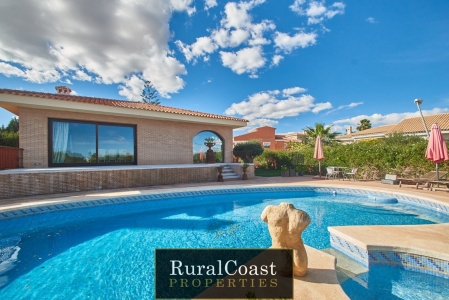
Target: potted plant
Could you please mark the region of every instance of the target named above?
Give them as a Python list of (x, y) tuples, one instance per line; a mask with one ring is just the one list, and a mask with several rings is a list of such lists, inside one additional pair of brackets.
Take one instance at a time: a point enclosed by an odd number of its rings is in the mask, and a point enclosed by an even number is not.
[(296, 170), (293, 166), (289, 168), (289, 176), (291, 177), (295, 177), (296, 175)]
[(249, 166), (249, 164), (248, 163), (244, 163), (242, 166), (242, 170), (243, 172), (242, 176), (242, 180), (247, 180), (248, 178), (246, 173), (247, 169)]
[(282, 165), (281, 168), (281, 177), (289, 177), (289, 167), (285, 165)]
[(215, 163), (215, 155), (212, 149), (211, 148), (216, 144), (215, 142), (215, 138), (213, 137), (207, 137), (209, 138), (205, 138), (205, 140), (204, 145), (205, 145), (210, 148), (206, 151), (206, 163)]
[(210, 148), (214, 146), (215, 144), (215, 138), (213, 137), (207, 137), (209, 138), (205, 138), (205, 140), (204, 145), (208, 146)]

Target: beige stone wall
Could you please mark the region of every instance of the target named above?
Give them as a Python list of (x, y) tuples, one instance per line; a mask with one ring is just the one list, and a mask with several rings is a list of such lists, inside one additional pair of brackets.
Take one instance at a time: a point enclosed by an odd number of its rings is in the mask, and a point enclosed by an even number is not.
[(0, 174), (0, 199), (12, 198), (29, 196), (99, 190), (131, 188), (159, 185), (204, 182), (216, 182), (218, 174), (216, 166), (208, 166), (191, 168), (187, 167), (181, 168), (159, 168), (137, 169), (97, 170), (88, 171), (84, 170), (76, 171), (72, 170), (68, 171), (10, 174)]
[(105, 122), (121, 124), (133, 124), (137, 125), (137, 149), (138, 165), (171, 164), (188, 164), (192, 163), (192, 140), (200, 131), (212, 131), (219, 135), (224, 140), (224, 162), (232, 162), (232, 128), (223, 126), (182, 122), (177, 122), (124, 117), (51, 110), (46, 110), (26, 108), (20, 108), (20, 121), (19, 138), (20, 147), (24, 149), (24, 154), (23, 164), (24, 168), (37, 168), (48, 167), (48, 118), (54, 118)]

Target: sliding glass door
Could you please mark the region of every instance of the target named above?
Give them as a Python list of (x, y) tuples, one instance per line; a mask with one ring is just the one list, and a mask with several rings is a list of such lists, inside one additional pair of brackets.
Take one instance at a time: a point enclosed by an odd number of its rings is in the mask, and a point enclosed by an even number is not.
[(49, 167), (66, 166), (109, 165), (136, 164), (136, 125), (109, 124), (94, 122), (87, 122), (68, 120), (49, 119)]

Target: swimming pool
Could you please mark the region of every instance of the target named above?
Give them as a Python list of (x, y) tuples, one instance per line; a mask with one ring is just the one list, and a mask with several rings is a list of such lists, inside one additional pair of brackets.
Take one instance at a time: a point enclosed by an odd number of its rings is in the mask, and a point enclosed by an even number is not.
[[(18, 211), (0, 221), (0, 299), (12, 299), (19, 294), (28, 299), (45, 299), (57, 295), (61, 298), (76, 299), (96, 298), (107, 299), (125, 298), (136, 299), (153, 299), (154, 248), (266, 248), (272, 244), (266, 224), (259, 218), (263, 208), (270, 204), (275, 205), (281, 202), (290, 202), (310, 215), (312, 222), (303, 234), (304, 243), (322, 250), (330, 246), (327, 227), (341, 225), (378, 225), (427, 224), (448, 222), (448, 215), (401, 203), (379, 204), (368, 197), (366, 193), (346, 194), (339, 190), (335, 195), (328, 189), (280, 188), (276, 189), (250, 189), (194, 192), (151, 196), (152, 201), (143, 201), (149, 197), (115, 199), (96, 203), (97, 205), (81, 204), (58, 207), (47, 207), (31, 210), (28, 216), (20, 217)], [(75, 209), (80, 206), (89, 206), (89, 209)]]

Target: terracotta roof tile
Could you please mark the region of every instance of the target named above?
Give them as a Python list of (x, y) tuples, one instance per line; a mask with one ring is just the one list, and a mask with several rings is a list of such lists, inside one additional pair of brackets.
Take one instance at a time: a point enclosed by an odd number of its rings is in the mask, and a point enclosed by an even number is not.
[(341, 135), (336, 138), (350, 138), (354, 136), (368, 135), (372, 135), (381, 133), (385, 133), (387, 132), (396, 126), (396, 124), (392, 125), (388, 125), (380, 126), (368, 129), (361, 131), (354, 132), (351, 134)]
[[(392, 127), (386, 134), (390, 134), (394, 132), (411, 133), (425, 132), (421, 117), (415, 117), (413, 118), (409, 118), (405, 119), (398, 124), (393, 128)], [(432, 124), (436, 123), (440, 126), (441, 130), (449, 130), (449, 112), (444, 114), (439, 114), (427, 116), (424, 117), (426, 125), (430, 132)]]
[(392, 124), (394, 125), (388, 125), (380, 126), (368, 129), (365, 130), (352, 133), (352, 136), (365, 135), (374, 134), (385, 133), (387, 132), (396, 126), (396, 124)]
[[(417, 117), (409, 118), (403, 120), (399, 123), (394, 125), (390, 125), (380, 126), (366, 130), (352, 133), (353, 134), (341, 135), (336, 138), (340, 139), (349, 138), (357, 136), (384, 133), (387, 135), (397, 132), (400, 133), (417, 133), (425, 131), (423, 125), (421, 117)], [(432, 124), (437, 123), (440, 127), (443, 132), (449, 130), (449, 113), (445, 113), (443, 114), (439, 114), (427, 116), (424, 117), (428, 129), (430, 132)]]
[(219, 115), (189, 110), (175, 108), (171, 107), (140, 102), (99, 98), (70, 95), (64, 94), (46, 93), (29, 91), (5, 89), (0, 89), (0, 94), (6, 94), (39, 98), (42, 98), (60, 100), (83, 103), (112, 106), (123, 108), (138, 109), (150, 111), (168, 113), (193, 116), (236, 121), (248, 122), (249, 121), (239, 118)]

